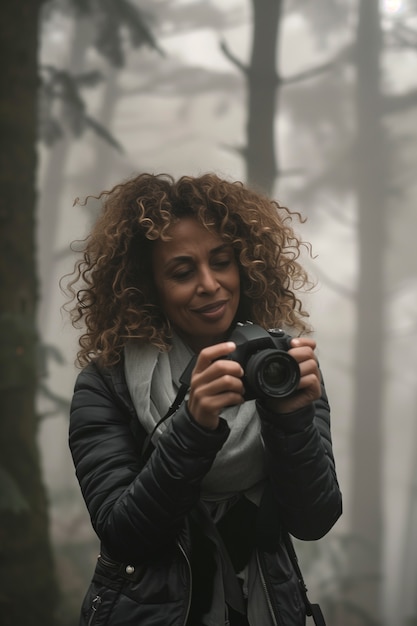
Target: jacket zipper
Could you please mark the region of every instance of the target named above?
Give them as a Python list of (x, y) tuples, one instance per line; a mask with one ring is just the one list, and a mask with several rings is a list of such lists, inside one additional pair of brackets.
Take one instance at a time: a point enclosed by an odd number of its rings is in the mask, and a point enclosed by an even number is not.
[[(191, 565), (187, 555), (184, 548), (178, 540), (177, 544), (180, 550), (183, 555), (188, 567), (190, 579), (190, 583), (188, 603), (184, 622), (184, 626), (186, 626), (187, 621), (191, 605), (192, 591), (192, 574)], [(225, 626), (230, 626), (230, 624), (227, 613), (227, 609), (226, 607)], [(274, 626), (278, 626), (275, 620), (274, 622)], [(272, 612), (272, 605), (271, 610)]]
[(101, 597), (97, 595), (92, 601), (90, 618), (89, 618), (87, 626), (92, 626), (94, 620), (99, 606), (101, 603)]
[(189, 590), (188, 602), (186, 612), (184, 623), (184, 626), (186, 626), (190, 610), (191, 605), (192, 591), (192, 574), (191, 565), (188, 557), (184, 549), (179, 541), (177, 541), (177, 544), (186, 562), (188, 568), (190, 581)]
[(256, 556), (258, 568), (262, 586), (263, 587), (267, 604), (274, 626), (279, 626), (275, 613), (272, 602), (269, 592), (265, 577), (263, 572), (261, 563), (259, 553), (260, 552), (256, 551)]

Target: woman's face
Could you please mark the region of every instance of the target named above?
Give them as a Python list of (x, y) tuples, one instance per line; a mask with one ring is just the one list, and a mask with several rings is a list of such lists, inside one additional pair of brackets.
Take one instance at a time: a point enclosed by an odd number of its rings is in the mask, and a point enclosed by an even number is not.
[(172, 239), (168, 241), (157, 240), (154, 245), (152, 259), (154, 279), (161, 306), (176, 332), (182, 337), (196, 353), (203, 348), (223, 340), (237, 312), (240, 296), (240, 280), (239, 271), (232, 247), (224, 242), (215, 231), (208, 231), (195, 218), (187, 217), (180, 220), (171, 227), (169, 233)]

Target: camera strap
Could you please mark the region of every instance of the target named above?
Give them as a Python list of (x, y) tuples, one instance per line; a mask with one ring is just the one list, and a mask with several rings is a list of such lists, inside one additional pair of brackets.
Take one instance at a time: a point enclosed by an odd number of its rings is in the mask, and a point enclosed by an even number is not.
[(192, 372), (194, 368), (197, 357), (193, 356), (179, 379), (180, 387), (174, 400), (167, 412), (157, 423), (151, 432), (147, 435), (142, 448), (142, 458), (145, 462), (149, 457), (151, 452), (152, 438), (160, 425), (176, 412), (184, 400), (190, 386)]
[(307, 593), (308, 590), (305, 583), (299, 564), (298, 558), (290, 534), (284, 529), (282, 529), (282, 537), (294, 569), (298, 578), (307, 616), (312, 617), (315, 625), (318, 626), (326, 626), (325, 619), (319, 604), (312, 604), (309, 599)]

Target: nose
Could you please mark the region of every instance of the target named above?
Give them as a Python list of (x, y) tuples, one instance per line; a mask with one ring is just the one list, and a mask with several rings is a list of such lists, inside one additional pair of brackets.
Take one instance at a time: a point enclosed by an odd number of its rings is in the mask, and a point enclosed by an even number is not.
[(199, 275), (198, 287), (197, 288), (198, 293), (215, 293), (219, 287), (219, 283), (215, 274), (210, 268), (201, 268)]

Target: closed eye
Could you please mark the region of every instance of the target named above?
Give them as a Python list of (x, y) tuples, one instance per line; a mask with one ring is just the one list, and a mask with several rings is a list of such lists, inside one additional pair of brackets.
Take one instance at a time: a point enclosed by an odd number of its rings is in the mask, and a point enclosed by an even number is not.
[(172, 274), (172, 278), (175, 280), (180, 281), (184, 281), (188, 279), (193, 273), (193, 269), (189, 268), (190, 269), (179, 270)]
[(211, 265), (216, 268), (225, 268), (229, 267), (232, 262), (232, 258), (231, 257), (228, 257), (224, 258), (214, 259), (211, 261)]

